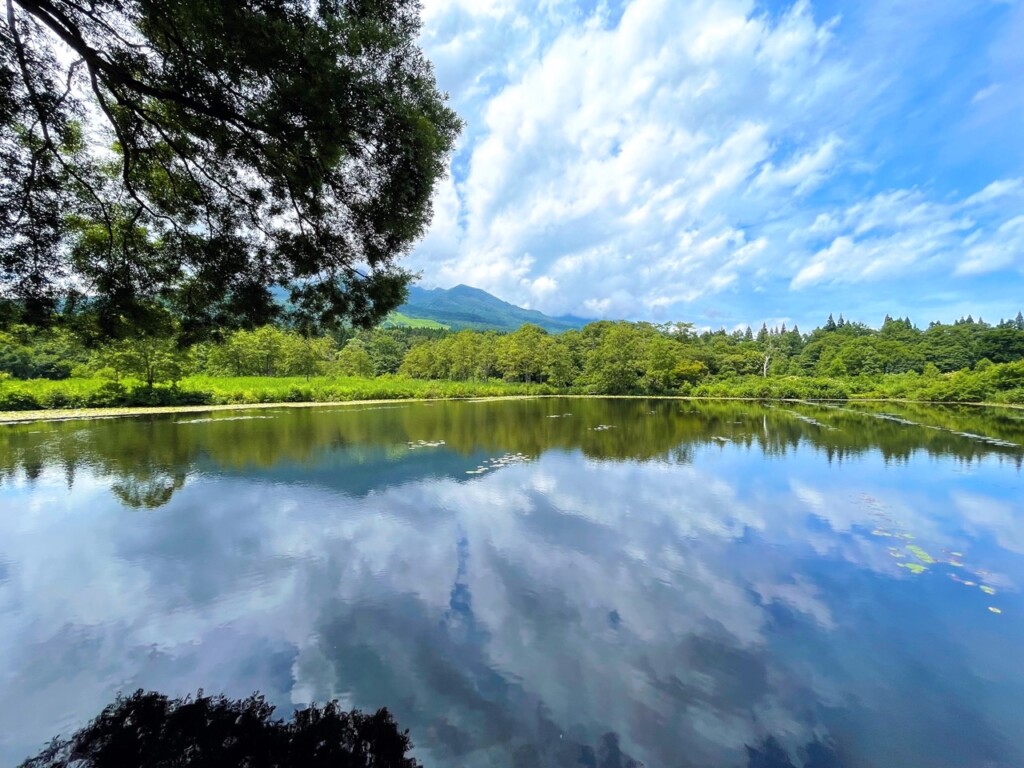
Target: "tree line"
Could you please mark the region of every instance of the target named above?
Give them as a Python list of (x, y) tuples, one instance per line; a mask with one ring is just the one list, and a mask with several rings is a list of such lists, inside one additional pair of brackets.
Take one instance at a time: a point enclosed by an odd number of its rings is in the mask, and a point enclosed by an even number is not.
[[(1024, 331), (1024, 317), (1018, 312), (1016, 318), (993, 324), (967, 317), (950, 324), (934, 322), (921, 330), (908, 319), (886, 317), (880, 329), (830, 316), (823, 325), (806, 334), (796, 327), (725, 330), (697, 332), (687, 323), (659, 324), (599, 321), (580, 330), (551, 335), (533, 325), (504, 336), (466, 331), (416, 344), (406, 355), (399, 372), (415, 378), (466, 380), (500, 377), (512, 381), (547, 383), (561, 389), (604, 394), (730, 394), (729, 385), (744, 381), (746, 392), (777, 394), (778, 390), (756, 383), (792, 379), (823, 381), (821, 397), (829, 397), (827, 382), (855, 382), (846, 389), (863, 389), (870, 382), (905, 377), (960, 386), (967, 380), (966, 373), (988, 376), (984, 386), (1002, 391), (1024, 387)], [(962, 399), (945, 394), (936, 399)], [(814, 395), (795, 391), (794, 396)]]
[[(341, 329), (330, 335), (304, 335), (294, 328), (271, 326), (227, 332), (218, 340), (185, 345), (174, 333), (92, 344), (72, 327), (37, 328), (9, 322), (0, 333), (0, 374), (20, 379), (102, 378), (112, 380), (135, 378), (149, 387), (165, 382), (173, 385), (186, 376), (239, 377), (406, 377), (414, 379), (463, 382), (503, 381), (541, 385), (560, 391), (602, 394), (727, 394), (740, 383), (756, 396), (776, 396), (780, 382), (804, 382), (793, 395), (812, 397), (842, 396), (840, 382), (848, 394), (864, 391), (870, 382), (910, 382), (936, 391), (936, 399), (985, 399), (981, 388), (1005, 393), (1024, 387), (1016, 372), (1024, 367), (1024, 316), (992, 324), (968, 317), (949, 324), (934, 322), (920, 329), (907, 318), (886, 317), (880, 329), (832, 317), (809, 333), (787, 327), (696, 332), (690, 324), (600, 321), (555, 335), (529, 323), (510, 333), (399, 328)], [(970, 385), (962, 398), (945, 390)]]

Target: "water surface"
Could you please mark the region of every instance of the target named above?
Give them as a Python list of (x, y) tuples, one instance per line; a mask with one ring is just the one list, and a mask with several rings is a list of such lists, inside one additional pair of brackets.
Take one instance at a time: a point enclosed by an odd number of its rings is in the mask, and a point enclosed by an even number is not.
[(284, 711), (333, 697), (365, 710), (387, 705), (413, 737), (418, 758), (429, 766), (644, 766), (862, 768), (995, 768), (1024, 766), (1024, 492), (1024, 412), (988, 409), (547, 399), (231, 412), (0, 427), (0, 765), (16, 764), (59, 732), (68, 735), (122, 691), (264, 693)]

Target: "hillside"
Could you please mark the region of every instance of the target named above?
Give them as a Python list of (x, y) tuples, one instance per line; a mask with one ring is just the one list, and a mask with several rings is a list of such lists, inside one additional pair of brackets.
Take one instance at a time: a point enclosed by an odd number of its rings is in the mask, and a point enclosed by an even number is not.
[(420, 329), (449, 330), (449, 326), (433, 320), (418, 318), (413, 318), (398, 311), (394, 311), (389, 314), (383, 324), (384, 328), (400, 327)]
[(527, 310), (499, 299), (483, 290), (464, 285), (459, 285), (449, 289), (426, 289), (415, 287), (410, 288), (408, 301), (388, 320), (393, 325), (408, 324), (409, 320), (431, 321), (455, 330), (463, 329), (513, 331), (525, 323), (533, 323), (553, 333), (583, 327), (590, 320), (571, 316), (552, 317), (535, 310)]

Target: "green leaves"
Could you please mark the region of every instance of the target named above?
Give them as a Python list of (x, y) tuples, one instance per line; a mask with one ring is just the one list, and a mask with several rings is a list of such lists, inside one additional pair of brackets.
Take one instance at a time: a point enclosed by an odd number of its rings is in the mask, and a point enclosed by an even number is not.
[(115, 379), (125, 376), (138, 377), (151, 390), (156, 383), (169, 382), (174, 385), (182, 378), (186, 371), (187, 359), (185, 354), (179, 349), (171, 338), (141, 337), (116, 342), (100, 350), (97, 357), (100, 365), (113, 371)]
[[(411, 275), (396, 265), (429, 223), (432, 187), (443, 174), (461, 123), (436, 87), (431, 68), (417, 46), (419, 4), (414, 0), (391, 2), (200, 2), (196, 0), (105, 0), (89, 4), (17, 0), (13, 22), (1, 26), (0, 82), (11, 85), (0, 99), (0, 122), (13, 138), (0, 143), (0, 167), (11, 182), (0, 190), (0, 286), (38, 320), (52, 315), (67, 284), (78, 282), (105, 307), (100, 332), (118, 335), (116, 317), (136, 318), (154, 300), (174, 310), (192, 339), (226, 327), (249, 327), (267, 322), (274, 314), (270, 288), (290, 290), (290, 311), (307, 330), (348, 320), (363, 327), (375, 324), (402, 302)], [(59, 40), (82, 60), (69, 67), (51, 53)], [(102, 124), (83, 129), (81, 115), (102, 115)]]

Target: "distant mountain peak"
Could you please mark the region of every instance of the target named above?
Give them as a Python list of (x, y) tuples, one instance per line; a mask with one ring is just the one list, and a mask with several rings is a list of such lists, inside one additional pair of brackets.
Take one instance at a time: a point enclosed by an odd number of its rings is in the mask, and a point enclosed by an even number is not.
[(569, 316), (556, 318), (506, 302), (479, 288), (463, 284), (459, 284), (449, 289), (439, 288), (428, 289), (417, 286), (411, 286), (407, 302), (398, 309), (399, 313), (409, 318), (434, 321), (455, 330), (466, 329), (508, 331), (516, 330), (525, 323), (532, 323), (552, 332), (556, 332), (582, 327), (590, 320)]

